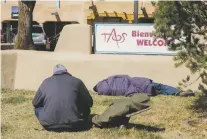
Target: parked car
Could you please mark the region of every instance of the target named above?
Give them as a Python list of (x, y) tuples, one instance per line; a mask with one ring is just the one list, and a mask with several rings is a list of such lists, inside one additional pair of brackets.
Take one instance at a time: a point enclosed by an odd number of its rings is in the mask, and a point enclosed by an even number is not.
[(1, 43), (5, 43), (6, 42), (6, 38), (5, 33), (3, 33), (2, 29), (1, 31), (0, 37), (1, 39)]
[(47, 40), (46, 33), (44, 31), (43, 27), (40, 25), (33, 25), (32, 30), (32, 38), (35, 45), (46, 45), (46, 38)]
[[(46, 34), (42, 26), (40, 25), (33, 25), (32, 28), (32, 37), (33, 41), (36, 46), (40, 45), (44, 45), (45, 47), (46, 43), (46, 38), (47, 40)], [(17, 35), (16, 34), (14, 40), (16, 40)]]

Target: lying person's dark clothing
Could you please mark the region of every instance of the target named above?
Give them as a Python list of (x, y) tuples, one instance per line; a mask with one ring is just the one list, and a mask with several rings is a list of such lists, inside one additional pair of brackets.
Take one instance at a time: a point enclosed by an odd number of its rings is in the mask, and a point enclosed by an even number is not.
[(151, 79), (143, 77), (131, 77), (127, 75), (113, 75), (115, 76), (111, 76), (99, 82), (95, 85), (93, 89), (96, 93), (100, 95), (117, 96), (127, 96), (125, 97), (131, 96), (138, 93), (144, 93), (148, 95), (149, 96), (154, 96), (159, 94), (166, 95), (175, 95), (188, 96), (192, 96), (195, 94), (191, 91), (185, 92), (182, 94), (181, 93), (182, 91), (174, 87), (167, 85), (159, 83), (154, 82)]
[(94, 87), (94, 91), (98, 93), (100, 95), (118, 96), (131, 96), (138, 93), (145, 93), (149, 96), (151, 96), (155, 95), (154, 88), (152, 85), (152, 80), (147, 78), (141, 77), (135, 77), (133, 78), (127, 75), (114, 75), (116, 76), (111, 76), (101, 81)]
[(82, 81), (68, 73), (66, 68), (62, 65), (57, 65), (54, 69), (54, 73), (52, 77), (45, 79), (39, 88), (34, 98), (32, 103), (35, 108), (35, 113), (40, 123), (45, 129), (50, 130), (65, 129), (69, 129), (73, 130), (80, 129), (83, 125), (87, 121), (90, 114), (90, 107), (92, 107), (93, 103), (92, 97), (90, 95), (88, 90)]

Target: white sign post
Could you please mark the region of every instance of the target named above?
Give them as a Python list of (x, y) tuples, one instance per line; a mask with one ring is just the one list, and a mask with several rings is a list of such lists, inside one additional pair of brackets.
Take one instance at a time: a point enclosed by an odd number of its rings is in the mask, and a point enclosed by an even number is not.
[(153, 37), (152, 33), (154, 29), (153, 24), (96, 24), (95, 27), (95, 53), (106, 53), (133, 54), (147, 54), (168, 55), (174, 55), (177, 53), (173, 51), (169, 51), (167, 46), (165, 40), (161, 39), (155, 39), (155, 37)]

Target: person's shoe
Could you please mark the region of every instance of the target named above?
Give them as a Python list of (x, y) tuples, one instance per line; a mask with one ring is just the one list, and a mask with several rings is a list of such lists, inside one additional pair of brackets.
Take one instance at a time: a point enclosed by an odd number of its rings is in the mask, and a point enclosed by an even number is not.
[(195, 94), (192, 90), (188, 90), (184, 92), (181, 92), (180, 95), (182, 97), (188, 97), (195, 96)]

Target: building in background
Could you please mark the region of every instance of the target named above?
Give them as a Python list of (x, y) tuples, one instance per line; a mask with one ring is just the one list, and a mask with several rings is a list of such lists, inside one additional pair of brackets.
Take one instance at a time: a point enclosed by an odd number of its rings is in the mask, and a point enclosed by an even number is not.
[[(80, 2), (68, 1), (63, 1), (57, 0), (55, 1), (37, 1), (33, 13), (33, 18), (34, 24), (42, 24), (47, 35), (47, 36), (51, 37), (59, 34), (62, 29), (64, 25), (77, 23), (94, 25), (94, 23), (132, 23), (133, 19), (134, 1), (125, 2), (127, 1), (120, 2), (100, 1), (91, 2), (93, 1)], [(18, 1), (13, 1), (1, 0), (1, 28), (8, 36), (11, 29), (16, 31), (13, 32), (17, 34), (18, 20)], [(153, 22), (152, 15), (154, 11), (154, 7), (152, 5), (150, 1), (139, 1), (139, 18), (142, 17), (141, 22)], [(9, 38), (7, 36), (7, 41)]]

